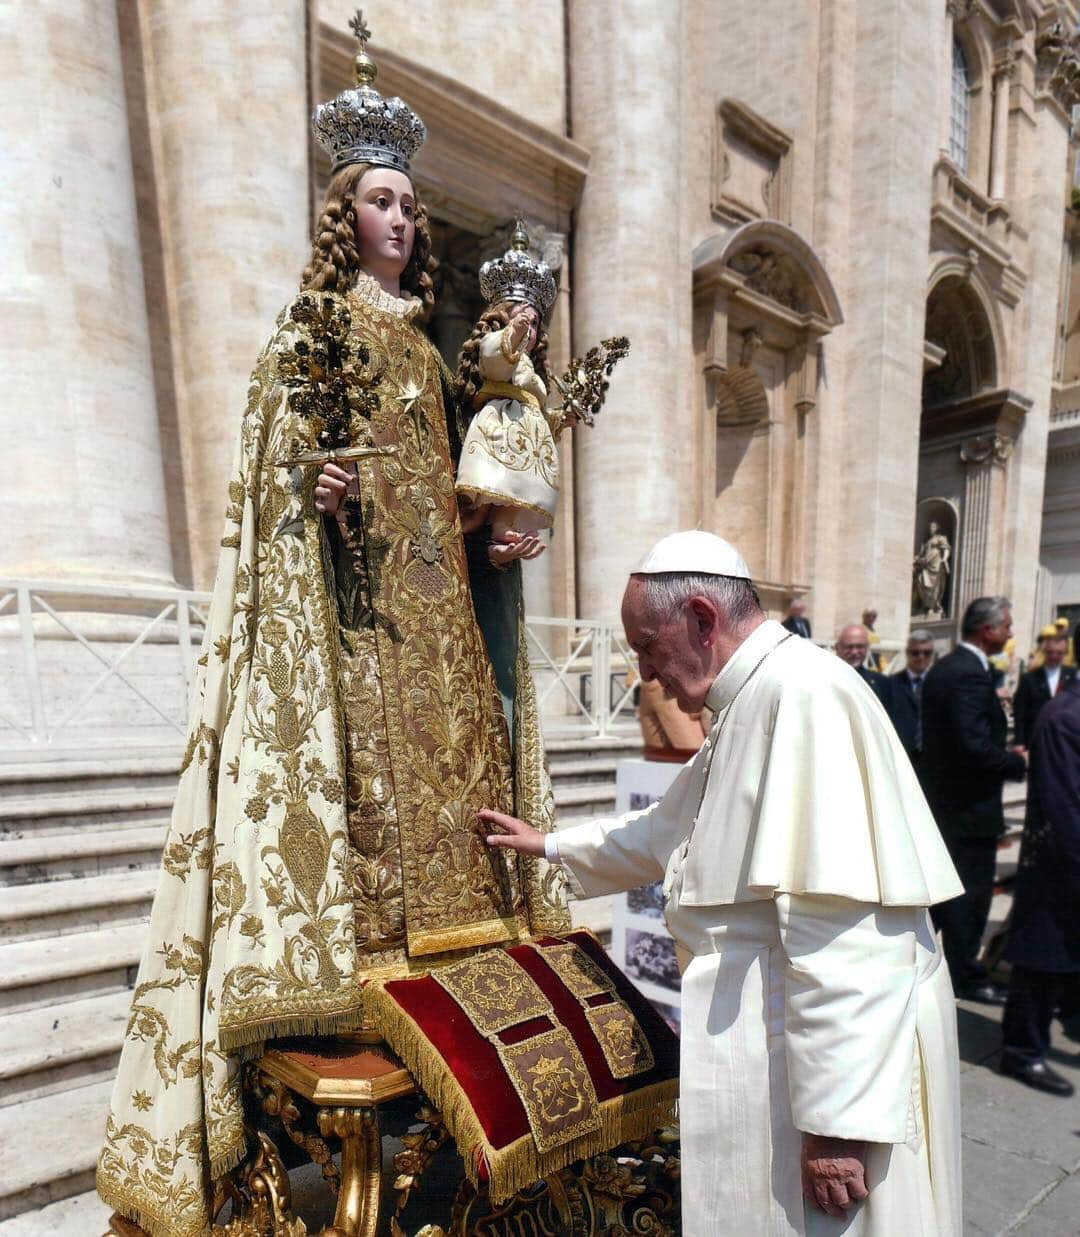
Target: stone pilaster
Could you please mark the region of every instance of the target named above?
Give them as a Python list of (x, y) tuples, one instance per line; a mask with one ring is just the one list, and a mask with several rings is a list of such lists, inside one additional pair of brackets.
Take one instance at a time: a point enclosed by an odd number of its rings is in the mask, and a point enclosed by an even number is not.
[(140, 251), (116, 4), (101, 0), (43, 0), (38, 4), (0, 6), (0, 85), (5, 133), (0, 229), (5, 239), (5, 270), (0, 302), (0, 364), (4, 377), (0, 421), (5, 439), (0, 459), (0, 526), (4, 531), (3, 573), (52, 578), (86, 576), (126, 583), (170, 582), (172, 564)]
[(965, 467), (960, 545), (962, 549), (958, 570), (960, 574), (953, 611), (958, 621), (970, 602), (980, 596), (999, 594), (1002, 590), (1003, 524), (1005, 513), (1007, 466), (1015, 444), (1013, 439), (996, 433), (985, 433), (964, 441), (960, 448), (960, 458)]
[(183, 4), (148, 0), (143, 11), (144, 45), (171, 324), (178, 415), (195, 585), (209, 586), (216, 566), (228, 477), (250, 372), (279, 309), (297, 289), (310, 244), (306, 9), (304, 0), (288, 0), (269, 6), (229, 6), (214, 0), (192, 0)]
[(692, 403), (685, 385), (692, 364), (686, 323), (691, 295), (689, 264), (681, 233), (678, 199), (682, 179), (680, 153), (682, 4), (677, 0), (656, 4), (593, 0), (569, 5), (572, 134), (590, 152), (590, 166), (574, 237), (574, 347), (577, 352), (611, 334), (628, 334), (632, 351), (613, 376), (607, 407), (594, 428), (575, 432), (578, 607), (582, 617), (616, 621), (628, 571), (656, 538), (679, 528), (692, 508), (693, 487), (686, 467), (693, 440)]

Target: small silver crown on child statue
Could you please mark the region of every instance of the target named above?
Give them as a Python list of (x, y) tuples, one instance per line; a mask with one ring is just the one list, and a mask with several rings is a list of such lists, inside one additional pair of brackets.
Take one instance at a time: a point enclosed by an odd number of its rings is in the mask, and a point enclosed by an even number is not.
[(489, 260), (481, 266), (479, 274), (480, 290), (485, 301), (491, 306), (506, 302), (524, 302), (533, 306), (545, 318), (555, 300), (556, 286), (550, 269), (545, 262), (533, 258), (529, 253), (529, 238), (522, 221), (518, 218), (509, 250), (500, 258)]
[(330, 157), (333, 173), (355, 163), (370, 163), (408, 173), (411, 160), (426, 139), (426, 128), (417, 114), (400, 97), (383, 97), (372, 85), (377, 75), (377, 68), (366, 49), (371, 33), (364, 21), (362, 10), (358, 10), (350, 24), (360, 47), (354, 61), (355, 88), (344, 91), (333, 99), (316, 107), (312, 117), (312, 128), (317, 140)]

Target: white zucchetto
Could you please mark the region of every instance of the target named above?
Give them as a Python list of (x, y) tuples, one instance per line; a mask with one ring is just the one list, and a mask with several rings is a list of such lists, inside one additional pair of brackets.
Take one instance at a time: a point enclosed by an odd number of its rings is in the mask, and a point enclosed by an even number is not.
[(750, 580), (751, 574), (744, 558), (732, 544), (706, 531), (695, 529), (677, 532), (664, 537), (651, 548), (631, 574), (691, 573), (715, 575)]

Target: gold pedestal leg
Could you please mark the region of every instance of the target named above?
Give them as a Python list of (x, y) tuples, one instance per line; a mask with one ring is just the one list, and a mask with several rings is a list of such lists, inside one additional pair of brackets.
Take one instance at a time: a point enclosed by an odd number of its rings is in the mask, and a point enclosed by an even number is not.
[(341, 1141), (342, 1154), (340, 1187), (333, 1227), (346, 1237), (375, 1237), (378, 1224), (382, 1157), (378, 1117), (376, 1108), (357, 1109), (336, 1107), (320, 1109), (317, 1116), (319, 1129), (323, 1137), (337, 1136)]

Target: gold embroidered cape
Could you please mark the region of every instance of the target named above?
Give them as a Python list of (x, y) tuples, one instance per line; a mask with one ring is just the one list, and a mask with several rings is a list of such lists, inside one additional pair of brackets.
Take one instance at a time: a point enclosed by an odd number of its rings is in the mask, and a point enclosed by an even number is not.
[[(107, 1202), (158, 1237), (192, 1237), (210, 1232), (210, 1186), (246, 1154), (239, 1071), (270, 1036), (343, 1030), (361, 1023), (364, 979), (419, 971), (453, 951), (570, 927), (557, 874), (538, 861), (520, 865), (489, 853), (476, 831), (475, 807), (500, 804), (549, 829), (553, 809), (520, 629), (513, 752), (472, 605), (455, 499), (441, 359), (412, 320), (361, 289), (352, 294), (304, 293), (284, 309), (253, 373), (229, 495), (226, 530), (200, 661), (199, 688), (98, 1171), (98, 1190)], [(385, 452), (359, 461), (361, 500), (343, 536), (313, 511), (314, 468), (285, 469), (278, 462), (313, 444), (321, 425), (315, 379), (347, 399), (352, 440)]]

